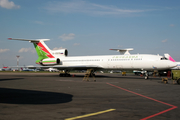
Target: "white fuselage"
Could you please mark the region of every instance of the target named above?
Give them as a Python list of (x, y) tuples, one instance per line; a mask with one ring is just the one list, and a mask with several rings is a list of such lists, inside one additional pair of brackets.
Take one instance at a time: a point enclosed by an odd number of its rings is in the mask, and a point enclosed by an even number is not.
[(133, 69), (146, 70), (162, 70), (171, 68), (176, 66), (176, 64), (166, 59), (161, 59), (164, 57), (162, 56), (157, 55), (141, 54), (134, 54), (132, 55), (115, 55), (97, 56), (85, 56), (67, 57), (60, 57), (61, 65), (57, 65), (60, 66), (82, 66), (82, 65), (86, 66), (95, 65), (102, 68), (103, 69), (130, 69), (135, 70)]

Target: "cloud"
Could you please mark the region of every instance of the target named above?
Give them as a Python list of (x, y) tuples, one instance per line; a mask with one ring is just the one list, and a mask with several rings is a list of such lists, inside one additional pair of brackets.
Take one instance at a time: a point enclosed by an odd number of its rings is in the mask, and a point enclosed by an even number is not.
[(59, 39), (62, 39), (62, 41), (65, 41), (74, 39), (75, 35), (74, 33), (69, 33), (71, 34), (64, 34), (60, 36), (59, 35)]
[(117, 6), (108, 5), (110, 6), (97, 4), (87, 2), (82, 0), (78, 0), (76, 1), (64, 2), (60, 1), (56, 2), (51, 2), (47, 5), (45, 9), (49, 11), (49, 12), (58, 13), (56, 12), (67, 13), (83, 13), (97, 15), (118, 15), (134, 13), (139, 13), (147, 11), (153, 11), (151, 10), (138, 10), (126, 9), (122, 9), (115, 7)]
[(175, 25), (174, 24), (170, 24), (170, 27), (174, 27)]
[(19, 9), (21, 7), (19, 5), (15, 5), (14, 2), (7, 0), (0, 0), (0, 6), (7, 9)]
[(74, 43), (73, 46), (79, 46), (81, 44), (79, 43)]
[(45, 24), (41, 21), (34, 21), (34, 23), (41, 25)]
[(9, 51), (9, 49), (0, 49), (0, 53), (3, 53)]
[(168, 41), (167, 39), (163, 40), (160, 42), (164, 43)]
[(118, 45), (118, 48), (122, 48), (124, 46), (122, 45)]
[(19, 51), (19, 53), (25, 52), (29, 52), (34, 53), (36, 52), (35, 49), (31, 48), (21, 48)]

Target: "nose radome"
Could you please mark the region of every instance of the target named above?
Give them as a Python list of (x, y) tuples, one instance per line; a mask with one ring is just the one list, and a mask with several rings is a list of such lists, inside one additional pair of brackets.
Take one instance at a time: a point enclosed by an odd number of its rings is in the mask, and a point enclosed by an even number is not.
[(170, 62), (169, 65), (169, 67), (173, 67), (172, 68), (177, 66), (177, 63), (175, 62)]

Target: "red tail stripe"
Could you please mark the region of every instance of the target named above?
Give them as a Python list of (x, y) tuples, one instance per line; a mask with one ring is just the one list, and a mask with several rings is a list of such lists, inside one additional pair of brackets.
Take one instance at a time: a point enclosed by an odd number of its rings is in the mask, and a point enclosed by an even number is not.
[(37, 42), (39, 43), (35, 43), (40, 47), (42, 48), (40, 49), (47, 53), (47, 57), (51, 58), (55, 58), (54, 57), (44, 46), (41, 42)]

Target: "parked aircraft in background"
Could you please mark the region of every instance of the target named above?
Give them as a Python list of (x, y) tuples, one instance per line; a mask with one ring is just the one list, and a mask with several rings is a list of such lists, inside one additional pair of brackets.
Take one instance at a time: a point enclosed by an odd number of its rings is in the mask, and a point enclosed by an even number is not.
[(121, 71), (119, 70), (112, 70), (108, 72), (112, 73), (121, 73)]
[(6, 65), (5, 67), (3, 63), (3, 68), (0, 69), (0, 71), (11, 71), (11, 68), (7, 66)]
[(59, 70), (57, 69), (51, 68), (47, 68), (49, 69), (44, 69), (44, 71), (55, 72), (59, 72)]
[(20, 71), (37, 71), (34, 69), (29, 69), (29, 67), (24, 65), (24, 67), (22, 67), (21, 66)]
[[(158, 55), (144, 54), (137, 54), (129, 55), (131, 54), (123, 55), (111, 55), (91, 56), (78, 56), (72, 57), (68, 56), (68, 52), (67, 49), (55, 50), (50, 50), (43, 41), (47, 41), (50, 39), (34, 39), (36, 40), (30, 39), (19, 39), (9, 38), (9, 40), (15, 40), (28, 41), (34, 44), (38, 57), (37, 61), (36, 59), (36, 64), (40, 64), (42, 69), (53, 68), (60, 70), (64, 70), (65, 72), (64, 74), (60, 74), (61, 77), (61, 75), (70, 76), (69, 71), (74, 70), (84, 70), (93, 69), (93, 73), (97, 70), (101, 70), (105, 69), (110, 70), (142, 70), (146, 71), (146, 74), (145, 79), (148, 79), (148, 71), (161, 70), (169, 69), (176, 66), (176, 64), (163, 56)], [(112, 49), (118, 51), (122, 51), (122, 49)], [(123, 51), (129, 51), (127, 50), (123, 49)]]

